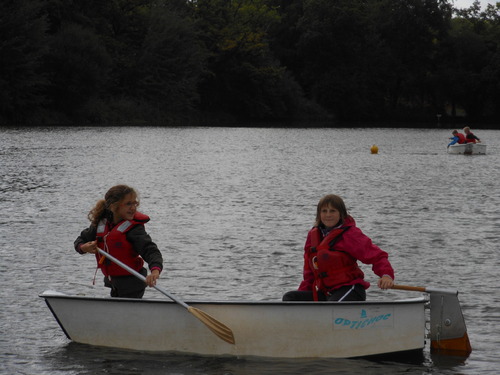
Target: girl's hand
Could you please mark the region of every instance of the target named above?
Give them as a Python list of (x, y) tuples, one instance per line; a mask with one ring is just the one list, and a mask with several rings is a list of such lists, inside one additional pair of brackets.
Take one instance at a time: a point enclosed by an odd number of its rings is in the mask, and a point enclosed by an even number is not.
[(97, 241), (91, 241), (81, 245), (80, 249), (85, 253), (90, 253), (95, 254), (97, 251)]
[(386, 289), (390, 289), (393, 287), (394, 283), (394, 282), (390, 276), (384, 275), (378, 281), (378, 287), (385, 290)]
[(146, 284), (150, 287), (152, 287), (156, 285), (156, 281), (159, 277), (160, 273), (157, 269), (154, 269), (146, 278)]

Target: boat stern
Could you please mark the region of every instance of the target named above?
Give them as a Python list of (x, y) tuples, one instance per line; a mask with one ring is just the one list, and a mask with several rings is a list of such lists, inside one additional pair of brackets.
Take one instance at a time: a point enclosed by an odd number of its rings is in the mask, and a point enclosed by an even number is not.
[(462, 356), (467, 356), (471, 353), (472, 349), (468, 336), (465, 322), (458, 298), (458, 291), (452, 291), (426, 288), (430, 295), (430, 326), (431, 352), (438, 352), (442, 354), (448, 354)]

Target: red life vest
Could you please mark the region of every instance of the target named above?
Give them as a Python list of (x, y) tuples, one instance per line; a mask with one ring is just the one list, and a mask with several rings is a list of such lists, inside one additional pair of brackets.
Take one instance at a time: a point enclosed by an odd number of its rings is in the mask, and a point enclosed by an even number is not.
[(356, 279), (364, 279), (364, 274), (358, 266), (356, 259), (346, 252), (335, 250), (335, 243), (340, 240), (342, 235), (350, 227), (337, 228), (330, 231), (326, 237), (322, 239), (322, 235), (320, 229), (316, 227), (311, 230), (311, 246), (308, 254), (311, 268), (314, 272), (315, 280), (313, 286), (314, 299), (317, 300), (317, 291), (320, 290), (327, 295), (329, 291), (348, 284)]
[(463, 134), (459, 133), (456, 135), (458, 138), (457, 144), (458, 142), (458, 144), (462, 144), (466, 143), (466, 138)]
[[(97, 226), (96, 238), (98, 247), (109, 253), (136, 271), (141, 270), (144, 264), (144, 260), (139, 255), (133, 248), (132, 244), (126, 239), (126, 233), (138, 225), (143, 225), (151, 219), (148, 216), (137, 211), (132, 221), (127, 220), (121, 221), (111, 228), (110, 224), (106, 219), (102, 219)], [(96, 253), (96, 257), (98, 266), (105, 276), (120, 276), (131, 275), (121, 267), (98, 253)]]
[(464, 143), (476, 143), (476, 139), (473, 133), (472, 132), (468, 132), (470, 133), (466, 135), (464, 141)]

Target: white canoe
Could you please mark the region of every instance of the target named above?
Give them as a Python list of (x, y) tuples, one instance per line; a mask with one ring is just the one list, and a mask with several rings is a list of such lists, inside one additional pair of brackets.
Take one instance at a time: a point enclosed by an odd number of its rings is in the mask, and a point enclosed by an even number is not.
[(456, 144), (452, 145), (447, 148), (449, 154), (456, 154), (475, 155), (486, 154), (486, 144), (480, 143), (469, 143), (465, 144)]
[[(68, 339), (85, 344), (145, 351), (166, 352), (178, 352), (203, 355), (230, 356), (254, 356), (284, 358), (345, 358), (411, 351), (421, 351), (425, 347), (426, 329), (426, 308), (429, 304), (429, 296), (389, 302), (189, 302), (190, 306), (201, 310), (230, 328), (234, 334), (235, 345), (222, 340), (182, 306), (167, 300), (104, 298), (97, 298), (68, 295), (52, 291), (47, 291), (41, 294)], [(440, 349), (450, 349), (449, 342), (455, 342), (451, 348), (459, 355), (469, 355), (470, 347), (462, 314), (456, 292), (430, 293), (430, 305), (435, 305), (435, 310), (430, 313), (432, 347), (441, 348), (434, 343), (446, 344)], [(465, 347), (465, 352), (461, 354), (459, 346)]]

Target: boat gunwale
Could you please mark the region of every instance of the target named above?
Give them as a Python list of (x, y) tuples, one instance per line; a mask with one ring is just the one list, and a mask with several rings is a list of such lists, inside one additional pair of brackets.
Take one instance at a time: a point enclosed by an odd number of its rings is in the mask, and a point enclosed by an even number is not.
[[(372, 300), (370, 301), (344, 301), (340, 302), (336, 301), (212, 301), (200, 300), (184, 301), (189, 305), (228, 305), (235, 306), (240, 305), (257, 306), (261, 305), (268, 306), (277, 305), (282, 306), (286, 305), (293, 306), (301, 306), (305, 305), (312, 306), (329, 306), (368, 305), (383, 305), (406, 304), (419, 304), (429, 302), (428, 296), (423, 296), (398, 300), (388, 301), (389, 300), (379, 301)], [(159, 299), (142, 299), (128, 298), (106, 297), (95, 297), (89, 296), (71, 295), (58, 292), (48, 291), (39, 294), (40, 298), (48, 299), (49, 298), (82, 300), (122, 303), (128, 302), (137, 303), (154, 303), (152, 304), (163, 303), (175, 305), (174, 301)]]

